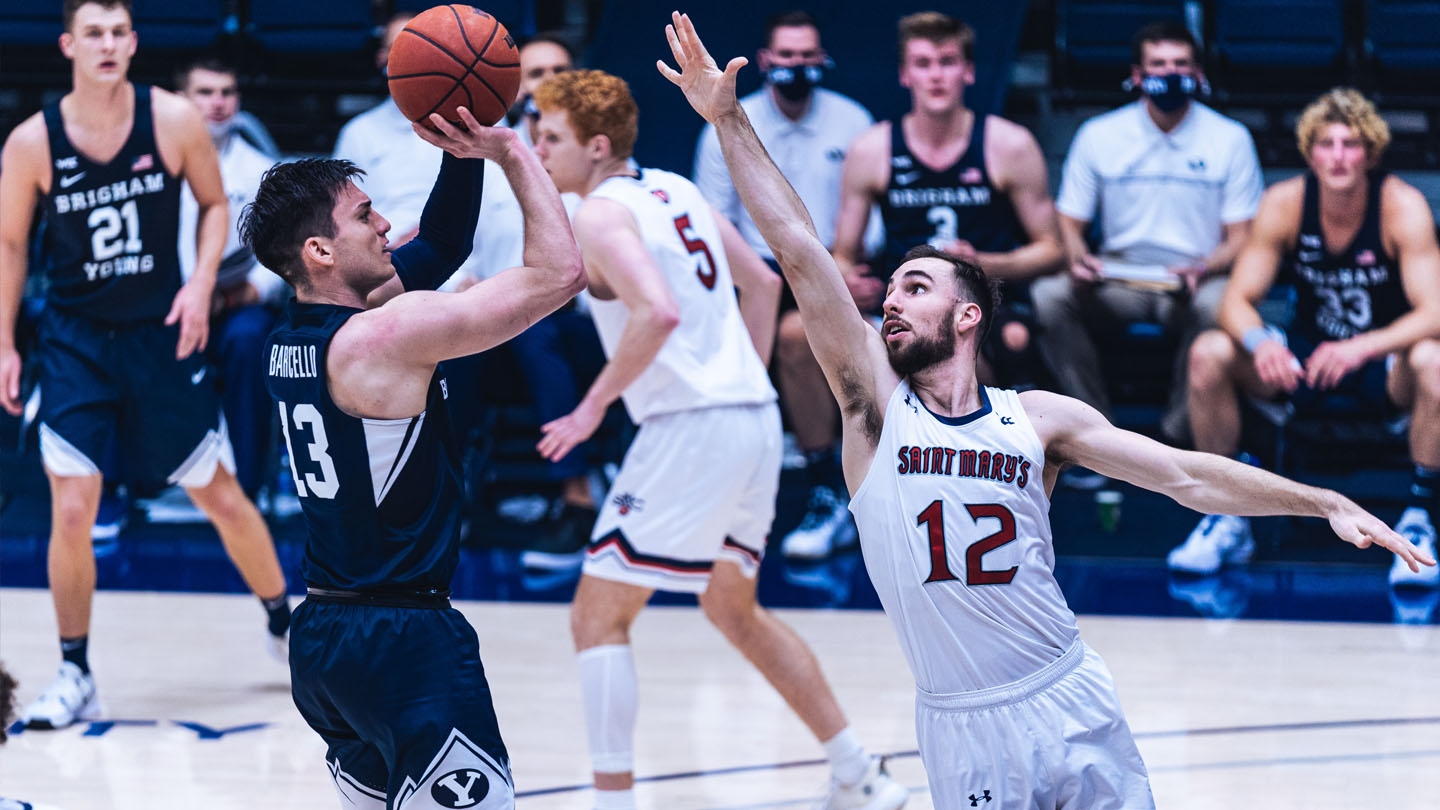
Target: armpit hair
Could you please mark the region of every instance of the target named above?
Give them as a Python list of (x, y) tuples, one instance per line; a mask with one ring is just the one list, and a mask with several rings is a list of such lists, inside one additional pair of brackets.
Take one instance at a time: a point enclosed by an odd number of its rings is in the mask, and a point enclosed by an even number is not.
[(851, 366), (841, 370), (838, 400), (841, 410), (847, 417), (858, 416), (860, 420), (860, 430), (871, 443), (878, 442), (883, 426), (883, 413), (876, 405), (860, 378), (858, 370)]

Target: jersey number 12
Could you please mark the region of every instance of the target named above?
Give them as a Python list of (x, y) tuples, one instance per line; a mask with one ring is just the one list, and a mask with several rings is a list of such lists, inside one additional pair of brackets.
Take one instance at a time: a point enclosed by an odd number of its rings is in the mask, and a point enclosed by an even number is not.
[[(968, 546), (965, 553), (966, 585), (1009, 584), (1015, 576), (1018, 566), (1000, 570), (987, 570), (983, 568), (983, 555), (1016, 539), (1016, 528), (1013, 514), (1007, 507), (997, 504), (977, 504), (964, 507), (976, 523), (983, 518), (997, 518), (1001, 524), (998, 531)], [(946, 555), (943, 502), (936, 499), (917, 516), (917, 526), (927, 526), (927, 537), (931, 560), (931, 570), (926, 583), (959, 579), (949, 569)]]

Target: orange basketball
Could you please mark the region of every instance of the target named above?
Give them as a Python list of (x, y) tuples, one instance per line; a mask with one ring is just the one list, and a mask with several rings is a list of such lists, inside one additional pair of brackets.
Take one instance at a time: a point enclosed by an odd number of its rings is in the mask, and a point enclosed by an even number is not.
[(425, 121), (431, 113), (438, 113), (451, 122), (459, 123), (456, 107), (466, 106), (481, 124), (493, 125), (502, 119), (515, 100), (520, 82), (519, 57), (515, 42), (498, 19), (474, 7), (456, 4), (429, 8), (412, 19), (396, 39), (389, 54), (387, 70), (390, 94), (401, 111), (411, 121)]

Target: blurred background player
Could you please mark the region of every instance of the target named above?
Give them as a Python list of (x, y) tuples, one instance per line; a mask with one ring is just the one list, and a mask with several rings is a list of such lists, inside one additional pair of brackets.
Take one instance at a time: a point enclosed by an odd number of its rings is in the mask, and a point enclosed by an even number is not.
[(909, 794), (889, 778), (851, 732), (811, 651), (794, 632), (757, 605), (756, 579), (774, 514), (782, 445), (779, 411), (764, 365), (773, 341), (780, 280), (686, 179), (668, 172), (635, 168), (630, 160), (637, 132), (638, 109), (624, 81), (597, 70), (562, 73), (538, 89), (537, 153), (558, 189), (585, 197), (573, 220), (594, 300), (594, 317), (609, 360), (574, 412), (543, 426), (542, 455), (559, 458), (593, 433), (610, 403), (621, 397), (639, 427), (596, 523), (571, 611), (594, 771), (597, 810), (634, 810), (634, 727), (638, 701), (636, 673), (629, 641), (630, 627), (655, 590), (697, 593), (704, 613), (769, 681), (824, 745), (834, 775), (826, 810), (900, 808)]
[[(18, 415), (21, 360), (14, 347), (16, 316), (27, 272), (27, 255), (34, 211), (43, 208), (48, 293), (39, 345), (29, 361), (39, 366), (41, 455), (50, 485), (52, 508), (48, 571), (63, 659), (57, 679), (21, 713), (28, 728), (61, 728), (100, 710), (88, 658), (88, 635), (96, 572), (91, 535), (102, 487), (98, 463), (110, 438), (117, 436), (127, 475), (145, 488), (177, 483), (210, 518), (236, 568), (267, 609), (271, 652), (282, 656), (290, 618), (284, 580), (267, 527), (233, 476), (234, 460), (204, 358), (215, 279), (228, 227), (225, 197), (213, 143), (194, 105), (181, 97), (126, 79), (137, 41), (127, 0), (66, 0), (59, 47), (72, 64), (72, 90), (12, 130), (0, 158), (0, 405)], [(181, 178), (188, 183), (199, 205), (196, 270), (182, 286), (177, 249)]]
[[(1336, 88), (1306, 107), (1296, 126), (1297, 143), (1310, 168), (1305, 174), (1276, 184), (1265, 192), (1252, 234), (1237, 260), (1219, 315), (1220, 329), (1201, 334), (1190, 351), (1190, 416), (1197, 450), (1232, 456), (1240, 449), (1240, 395), (1288, 402), (1298, 417), (1324, 412), (1338, 395), (1359, 402), (1362, 411), (1383, 419), (1410, 412), (1409, 444), (1413, 470), (1408, 504), (1395, 529), (1426, 554), (1434, 554), (1436, 533), (1433, 514), (1440, 469), (1440, 256), (1432, 211), (1420, 191), (1378, 167), (1390, 139), (1390, 130), (1373, 105), (1354, 89)], [(1167, 557), (1170, 568), (1200, 574), (1217, 572), (1223, 564), (1247, 562), (1255, 546), (1247, 518), (1211, 513)], [(1298, 293), (1294, 320), (1286, 329), (1264, 323), (1256, 307), (1275, 283), (1292, 284)], [(1440, 576), (1432, 567), (1416, 572), (1397, 564), (1390, 572), (1391, 584), (1437, 586)]]

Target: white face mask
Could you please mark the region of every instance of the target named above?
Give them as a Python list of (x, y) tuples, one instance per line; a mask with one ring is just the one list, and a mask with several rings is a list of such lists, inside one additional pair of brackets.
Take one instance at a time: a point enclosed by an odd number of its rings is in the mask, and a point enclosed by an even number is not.
[(238, 128), (238, 123), (237, 116), (233, 116), (221, 122), (217, 122), (206, 119), (206, 125), (212, 139), (217, 141), (225, 139)]

